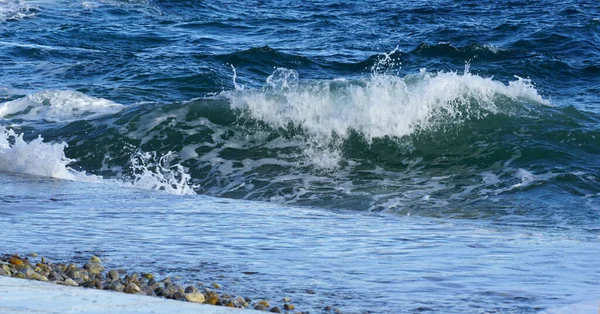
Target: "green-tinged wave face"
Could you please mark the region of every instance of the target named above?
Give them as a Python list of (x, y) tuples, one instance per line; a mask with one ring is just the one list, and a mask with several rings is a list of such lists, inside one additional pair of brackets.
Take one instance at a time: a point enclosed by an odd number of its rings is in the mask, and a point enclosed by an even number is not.
[[(581, 221), (579, 215), (547, 206), (556, 197), (595, 199), (600, 191), (595, 178), (599, 170), (595, 158), (600, 146), (597, 115), (570, 107), (558, 108), (539, 95), (529, 80), (518, 78), (506, 83), (468, 73), (422, 71), (402, 77), (385, 74), (373, 74), (363, 78), (334, 80), (301, 80), (296, 71), (280, 68), (269, 75), (263, 88), (245, 88), (235, 83), (236, 89), (190, 101), (166, 105), (142, 104), (127, 107), (72, 92), (50, 91), (5, 103), (0, 109), (15, 122), (23, 122), (24, 128), (41, 128), (46, 141), (67, 141), (66, 153), (72, 169), (90, 174), (142, 184), (162, 183), (157, 188), (172, 190), (184, 188), (197, 193), (226, 197), (365, 211), (388, 211), (400, 213), (466, 218), (501, 217), (521, 214), (555, 222), (576, 223)], [(63, 124), (50, 119), (60, 114)], [(75, 105), (82, 103), (89, 112), (84, 112)]]

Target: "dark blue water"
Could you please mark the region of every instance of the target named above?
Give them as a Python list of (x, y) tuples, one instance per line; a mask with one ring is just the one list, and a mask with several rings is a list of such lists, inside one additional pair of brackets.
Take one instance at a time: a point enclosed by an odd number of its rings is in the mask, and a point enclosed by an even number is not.
[(503, 1), (498, 3), (470, 1), (244, 1), (0, 1), (0, 171), (24, 173), (77, 180), (118, 182), (122, 185), (163, 190), (176, 194), (202, 194), (216, 197), (338, 211), (359, 215), (370, 212), (396, 217), (409, 215), (445, 221), (462, 220), (529, 228), (593, 238), (598, 236), (600, 217), (600, 8), (595, 1)]

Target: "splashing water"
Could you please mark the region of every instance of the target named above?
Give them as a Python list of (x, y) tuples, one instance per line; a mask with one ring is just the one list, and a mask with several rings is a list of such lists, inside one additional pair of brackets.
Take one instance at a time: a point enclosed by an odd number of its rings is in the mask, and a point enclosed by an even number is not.
[(154, 153), (139, 153), (133, 156), (130, 163), (132, 170), (131, 181), (113, 179), (107, 180), (99, 176), (91, 175), (81, 171), (75, 170), (68, 166), (75, 160), (66, 157), (64, 151), (68, 146), (66, 142), (56, 143), (46, 143), (40, 135), (28, 143), (23, 138), (23, 134), (18, 134), (12, 130), (0, 126), (0, 171), (5, 172), (20, 173), (84, 182), (107, 183), (133, 188), (161, 190), (171, 194), (184, 195), (195, 194), (193, 188), (189, 183), (190, 177), (180, 164), (170, 164), (176, 156), (171, 152), (159, 157)]

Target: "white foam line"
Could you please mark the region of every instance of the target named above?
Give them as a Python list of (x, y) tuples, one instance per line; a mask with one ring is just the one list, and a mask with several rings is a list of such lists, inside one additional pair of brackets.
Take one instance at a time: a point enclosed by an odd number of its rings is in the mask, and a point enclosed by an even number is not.
[(259, 313), (258, 311), (199, 304), (147, 296), (127, 294), (109, 291), (63, 286), (52, 283), (26, 280), (0, 276), (0, 313), (42, 313), (46, 314), (55, 313), (69, 314), (76, 313), (100, 314), (113, 313), (142, 313), (219, 314), (246, 313)]

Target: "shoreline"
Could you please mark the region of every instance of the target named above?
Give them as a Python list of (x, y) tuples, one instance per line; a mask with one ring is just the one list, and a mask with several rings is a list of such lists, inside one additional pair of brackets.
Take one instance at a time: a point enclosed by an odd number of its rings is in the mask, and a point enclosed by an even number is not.
[[(210, 287), (203, 285), (189, 285), (185, 287), (178, 283), (180, 278), (167, 277), (160, 279), (149, 273), (137, 273), (119, 269), (105, 269), (100, 258), (92, 255), (89, 260), (80, 267), (73, 263), (52, 263), (34, 253), (24, 257), (14, 254), (5, 254), (0, 257), (0, 285), (1, 295), (19, 300), (19, 295), (13, 295), (22, 290), (44, 290), (44, 295), (48, 291), (60, 299), (62, 295), (79, 295), (81, 300), (69, 302), (61, 299), (60, 304), (74, 303), (76, 307), (91, 300), (108, 299), (124, 306), (130, 302), (135, 302), (135, 308), (141, 308), (143, 303), (156, 305), (166, 303), (183, 309), (189, 306), (197, 311), (207, 311), (211, 313), (232, 313), (224, 309), (238, 311), (265, 311), (273, 313), (304, 313), (295, 311), (291, 298), (283, 297), (279, 303), (271, 300), (255, 300), (245, 297), (231, 295), (222, 291), (219, 283), (212, 283)], [(75, 292), (77, 287), (88, 289), (78, 289), (89, 292)], [(6, 287), (15, 287), (13, 293)], [(6, 306), (6, 300), (2, 300), (2, 306)], [(88, 304), (88, 308), (93, 307), (92, 303)], [(13, 309), (0, 307), (1, 310)], [(17, 281), (17, 279), (30, 279), (26, 280)], [(98, 294), (90, 291), (103, 292)], [(154, 299), (163, 301), (149, 301)], [(18, 307), (18, 303), (11, 304)], [(54, 299), (48, 299), (55, 303)], [(21, 302), (28, 306), (27, 302)]]

